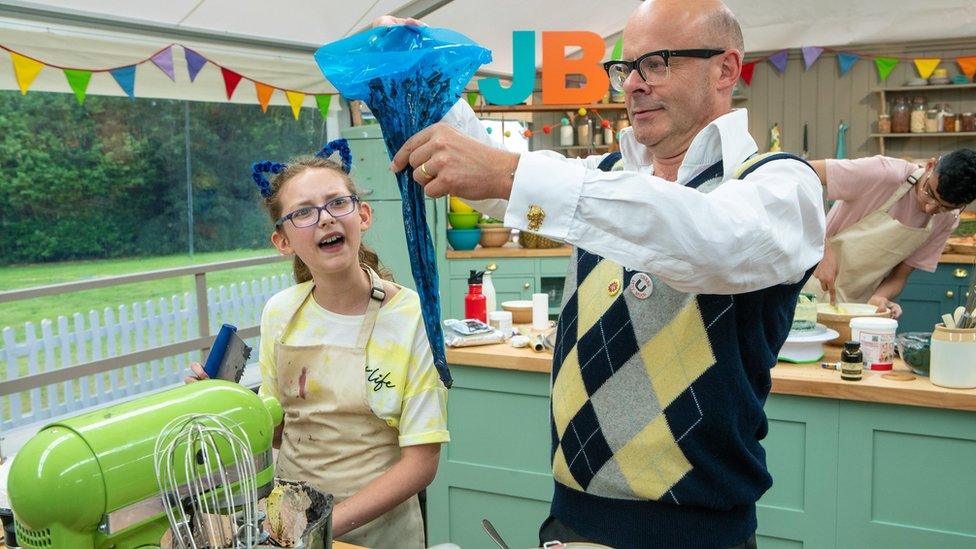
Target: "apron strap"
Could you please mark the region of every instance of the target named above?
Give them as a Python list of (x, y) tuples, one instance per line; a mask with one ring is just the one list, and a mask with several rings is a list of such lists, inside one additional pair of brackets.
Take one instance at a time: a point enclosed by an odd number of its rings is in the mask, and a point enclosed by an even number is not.
[(909, 191), (913, 189), (918, 180), (916, 176), (919, 172), (917, 171), (910, 175), (909, 175), (905, 182), (900, 186), (878, 210), (881, 211), (888, 212), (893, 205), (899, 200)]
[(359, 334), (357, 338), (356, 347), (365, 349), (373, 331), (380, 307), (386, 296), (386, 292), (383, 288), (382, 282), (378, 275), (370, 267), (364, 267), (370, 278), (371, 286), (371, 298), (367, 307), (364, 320)]

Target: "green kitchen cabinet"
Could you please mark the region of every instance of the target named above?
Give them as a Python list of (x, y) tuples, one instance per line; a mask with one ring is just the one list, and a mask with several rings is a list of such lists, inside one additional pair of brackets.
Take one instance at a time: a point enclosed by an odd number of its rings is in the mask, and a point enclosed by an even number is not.
[(917, 331), (931, 332), (935, 324), (941, 322), (941, 314), (950, 313), (957, 307), (965, 304), (968, 282), (971, 278), (974, 266), (970, 264), (941, 263), (935, 272), (931, 273), (916, 270), (912, 273), (904, 289), (897, 299), (903, 310), (903, 314), (899, 321), (898, 332)]
[[(757, 504), (759, 547), (856, 548), (976, 548), (976, 415), (972, 412), (772, 394), (765, 407), (770, 429), (763, 443), (774, 484)], [(494, 548), (479, 522), (489, 518), (512, 548), (535, 547), (539, 525), (547, 517), (553, 482), (550, 469), (549, 374), (455, 365), (451, 367), (455, 380), (448, 403), (448, 418), (452, 441), (443, 447), (438, 474), (427, 495), (429, 544), (453, 542), (467, 549)]]

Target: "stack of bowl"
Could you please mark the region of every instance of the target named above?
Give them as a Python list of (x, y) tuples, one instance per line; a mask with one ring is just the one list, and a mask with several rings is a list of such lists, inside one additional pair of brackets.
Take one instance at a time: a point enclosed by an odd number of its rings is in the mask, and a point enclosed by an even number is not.
[(451, 196), (450, 203), (450, 210), (448, 214), (448, 220), (452, 228), (447, 230), (447, 239), (453, 249), (460, 251), (472, 250), (477, 246), (481, 238), (481, 229), (477, 227), (482, 215), (457, 198)]

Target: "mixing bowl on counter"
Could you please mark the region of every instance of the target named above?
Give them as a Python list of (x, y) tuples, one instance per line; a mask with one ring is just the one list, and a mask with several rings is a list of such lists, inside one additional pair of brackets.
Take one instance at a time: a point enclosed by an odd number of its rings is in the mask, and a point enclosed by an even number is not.
[(838, 337), (827, 342), (830, 345), (842, 346), (847, 341), (851, 340), (850, 320), (859, 317), (869, 317), (890, 318), (893, 313), (889, 310), (878, 312), (876, 306), (870, 304), (852, 303), (839, 303), (835, 305), (828, 303), (818, 303), (817, 322), (839, 333)]

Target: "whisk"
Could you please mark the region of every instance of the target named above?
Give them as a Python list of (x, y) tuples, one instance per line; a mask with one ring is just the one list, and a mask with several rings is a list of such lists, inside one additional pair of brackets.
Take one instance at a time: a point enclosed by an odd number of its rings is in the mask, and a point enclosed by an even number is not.
[(255, 464), (247, 434), (241, 429), (236, 429), (219, 415), (193, 414), (180, 417), (167, 424), (155, 441), (154, 466), (157, 483), (172, 533), (173, 546), (181, 549), (252, 548), (264, 541), (260, 523), (263, 517), (259, 516)]

